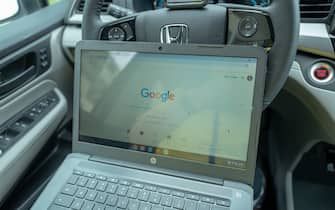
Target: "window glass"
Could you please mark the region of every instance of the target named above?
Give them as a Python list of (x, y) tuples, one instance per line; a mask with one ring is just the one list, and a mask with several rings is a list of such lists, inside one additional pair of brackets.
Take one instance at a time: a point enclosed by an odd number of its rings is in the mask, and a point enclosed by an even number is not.
[(17, 0), (4, 0), (0, 1), (0, 21), (3, 21), (9, 18), (14, 16), (18, 13), (19, 9), (19, 5)]

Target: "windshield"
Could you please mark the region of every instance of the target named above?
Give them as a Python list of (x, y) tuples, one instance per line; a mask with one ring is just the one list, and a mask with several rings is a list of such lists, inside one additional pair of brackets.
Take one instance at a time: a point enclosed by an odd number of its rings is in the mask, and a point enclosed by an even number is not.
[(19, 5), (17, 0), (7, 0), (5, 1), (0, 1), (0, 22), (9, 18), (15, 15), (16, 15), (19, 10)]

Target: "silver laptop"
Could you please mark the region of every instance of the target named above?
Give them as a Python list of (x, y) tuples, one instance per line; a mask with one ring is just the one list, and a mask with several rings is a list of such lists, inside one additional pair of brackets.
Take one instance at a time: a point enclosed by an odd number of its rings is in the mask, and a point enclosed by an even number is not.
[(166, 45), (150, 43), (117, 43), (97, 41), (83, 41), (76, 47), (73, 138), (73, 153), (67, 157), (32, 208), (37, 209), (98, 209), (163, 210), (181, 209), (190, 210), (248, 210), (253, 208), (253, 187), (259, 128), (262, 110), (266, 62), (266, 55), (263, 49), (254, 47), (193, 45)]

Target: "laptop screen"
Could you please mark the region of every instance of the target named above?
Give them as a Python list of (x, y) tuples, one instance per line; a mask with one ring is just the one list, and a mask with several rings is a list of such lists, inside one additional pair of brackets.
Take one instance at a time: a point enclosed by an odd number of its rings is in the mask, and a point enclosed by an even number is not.
[(254, 93), (257, 59), (253, 58), (189, 55), (160, 54), (112, 51), (105, 51), (83, 50), (81, 56), (79, 127), (79, 140), (96, 144), (101, 144), (124, 149), (210, 164), (244, 169), (246, 167)]

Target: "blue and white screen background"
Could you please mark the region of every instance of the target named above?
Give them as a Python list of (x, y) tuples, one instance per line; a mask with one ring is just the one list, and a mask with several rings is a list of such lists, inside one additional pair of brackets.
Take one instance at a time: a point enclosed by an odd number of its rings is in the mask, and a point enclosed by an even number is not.
[(243, 168), (247, 158), (255, 81), (257, 59), (251, 58), (187, 55), (157, 54), (128, 52), (98, 51), (87, 51), (82, 52), (81, 62), (79, 131), (81, 140), (101, 143), (116, 147), (174, 157), (211, 164), (226, 165), (228, 161), (236, 161), (241, 163), (239, 167)]

